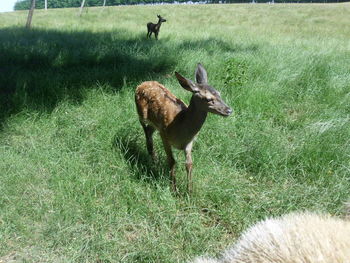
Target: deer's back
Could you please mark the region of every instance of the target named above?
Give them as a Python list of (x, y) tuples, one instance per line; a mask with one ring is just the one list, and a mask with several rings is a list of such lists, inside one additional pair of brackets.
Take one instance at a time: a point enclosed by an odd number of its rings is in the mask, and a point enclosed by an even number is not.
[(148, 81), (142, 83), (137, 87), (135, 95), (135, 99), (138, 113), (141, 121), (145, 122), (153, 126), (159, 130), (163, 130), (170, 125), (178, 113), (187, 108), (187, 106), (167, 89), (157, 81)]

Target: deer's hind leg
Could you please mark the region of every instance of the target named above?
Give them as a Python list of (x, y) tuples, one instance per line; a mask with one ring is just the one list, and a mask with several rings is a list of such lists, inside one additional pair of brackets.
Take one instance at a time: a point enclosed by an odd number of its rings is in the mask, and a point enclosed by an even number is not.
[(150, 38), (152, 33), (152, 31), (150, 25), (147, 25), (147, 38)]
[(149, 36), (149, 31), (150, 33), (149, 25), (147, 23), (147, 39)]
[(147, 125), (141, 121), (140, 122), (143, 128), (146, 138), (146, 144), (148, 152), (151, 156), (153, 160), (154, 161), (156, 157), (155, 154), (153, 144), (153, 134), (155, 130), (151, 125)]
[(176, 180), (175, 173), (175, 166), (176, 162), (173, 156), (171, 145), (169, 143), (165, 138), (165, 137), (161, 135), (161, 136), (163, 143), (164, 148), (167, 156), (168, 163), (170, 170), (170, 175), (172, 183), (172, 190), (175, 192), (177, 192)]

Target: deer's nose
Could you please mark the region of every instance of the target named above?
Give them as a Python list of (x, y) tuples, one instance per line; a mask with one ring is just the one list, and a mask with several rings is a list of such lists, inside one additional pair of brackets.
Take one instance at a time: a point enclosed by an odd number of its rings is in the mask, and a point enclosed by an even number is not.
[(226, 111), (227, 115), (229, 115), (233, 112), (231, 108), (228, 108)]

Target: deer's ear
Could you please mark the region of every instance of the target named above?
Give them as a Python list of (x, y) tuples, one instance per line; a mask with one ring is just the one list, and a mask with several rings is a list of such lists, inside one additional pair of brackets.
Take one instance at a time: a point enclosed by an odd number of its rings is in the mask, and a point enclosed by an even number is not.
[(196, 82), (200, 84), (204, 84), (207, 83), (208, 79), (207, 81), (207, 73), (203, 66), (199, 63), (198, 63), (195, 73)]
[(189, 91), (195, 93), (193, 92), (198, 92), (199, 90), (196, 84), (194, 83), (190, 80), (182, 76), (177, 72), (175, 72), (176, 77), (178, 80), (178, 81), (183, 88)]

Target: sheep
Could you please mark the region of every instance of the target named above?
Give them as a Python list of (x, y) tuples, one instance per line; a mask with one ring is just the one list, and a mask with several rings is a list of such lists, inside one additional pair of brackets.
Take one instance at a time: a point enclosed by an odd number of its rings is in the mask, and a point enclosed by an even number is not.
[(350, 221), (346, 219), (335, 218), (328, 215), (322, 215), (308, 212), (288, 214), (278, 218), (273, 218), (264, 220), (251, 227), (240, 237), (235, 245), (224, 252), (220, 259), (200, 257), (195, 259), (192, 263), (350, 263)]

